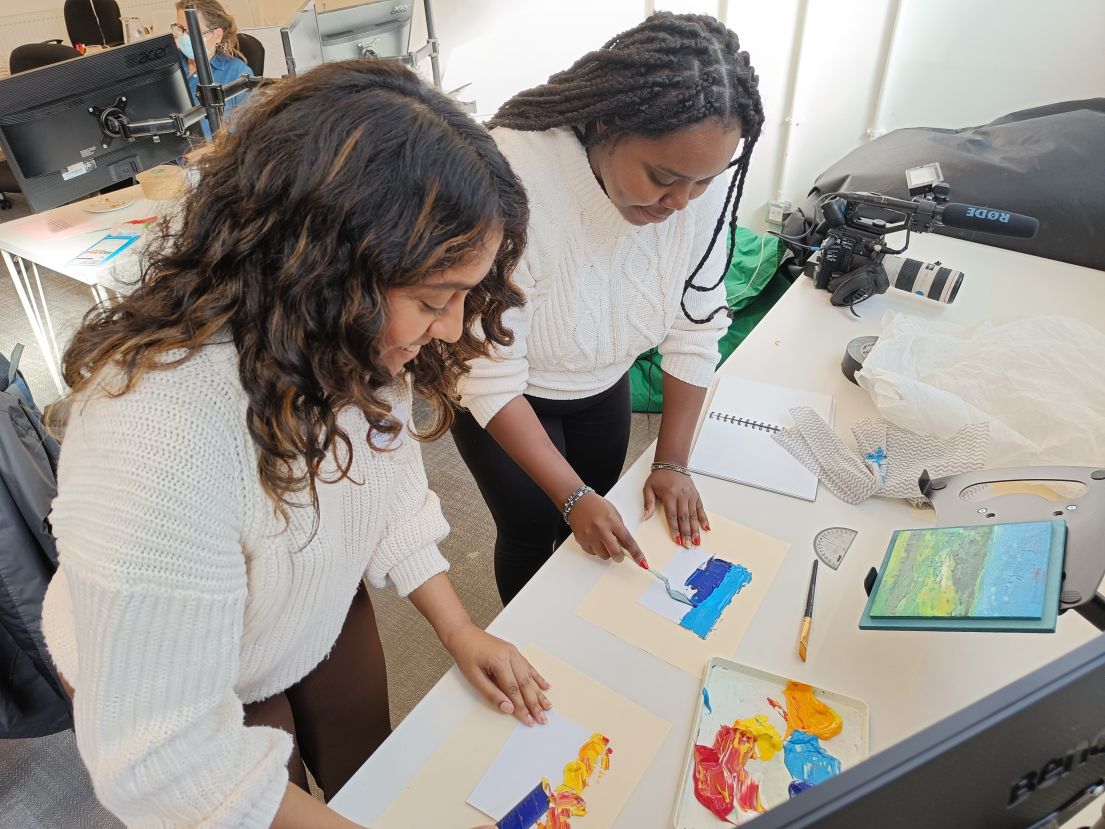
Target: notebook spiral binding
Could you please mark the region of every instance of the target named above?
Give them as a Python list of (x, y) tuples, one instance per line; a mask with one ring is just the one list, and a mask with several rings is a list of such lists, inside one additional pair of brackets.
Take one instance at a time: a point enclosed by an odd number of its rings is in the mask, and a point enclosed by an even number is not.
[(781, 431), (781, 427), (773, 424), (748, 419), (718, 411), (710, 411), (708, 415), (709, 419), (749, 428), (761, 430), (767, 432), (777, 432)]

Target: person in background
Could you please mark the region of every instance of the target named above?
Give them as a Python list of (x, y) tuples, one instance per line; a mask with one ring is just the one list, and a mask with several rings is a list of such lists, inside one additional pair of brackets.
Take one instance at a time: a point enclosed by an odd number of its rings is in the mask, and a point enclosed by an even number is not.
[[(307, 792), (307, 770), (331, 798), (390, 732), (385, 660), (365, 580), (378, 588), (390, 584), (426, 617), (469, 681), (495, 707), (527, 724), (547, 721), (547, 684), (515, 647), (475, 627), (457, 598), (437, 543), (448, 531), (437, 497), (428, 489), (418, 444), (448, 430), (457, 379), (490, 346), (511, 341), (501, 316), (522, 301), (509, 276), (525, 245), (528, 211), (524, 191), (485, 129), (393, 61), (352, 61), (326, 65), (263, 93), (201, 161), (201, 172), (220, 186), (190, 191), (178, 223), (165, 224), (133, 293), (91, 311), (65, 353), (64, 373), (73, 401), (58, 470), (58, 493), (51, 516), (60, 562), (44, 601), (43, 630), (58, 671), (72, 691), (77, 745), (101, 802), (129, 825), (169, 827), (353, 827)], [(416, 436), (409, 428), (413, 388), (433, 409), (435, 421)]]
[(529, 245), (514, 280), (527, 296), (526, 306), (506, 314), (515, 342), (476, 362), (459, 387), (465, 408), (452, 427), (458, 450), (472, 472), (496, 522), (495, 573), (501, 599), (508, 603), (572, 530), (585, 552), (621, 561), (623, 547), (642, 565), (644, 558), (617, 511), (602, 495), (616, 482), (626, 458), (630, 428), (629, 368), (637, 356), (658, 345), (662, 355), (664, 409), (652, 471), (643, 488), (645, 518), (661, 503), (676, 544), (699, 545), (701, 529), (709, 530), (705, 509), (687, 467), (697, 417), (719, 358), (717, 344), (728, 324), (723, 280), (732, 252), (730, 241), (750, 159), (764, 119), (756, 74), (736, 35), (713, 17), (660, 12), (615, 38), (539, 86), (513, 96), (488, 123), (498, 144), (525, 186), (531, 205)]
[[(179, 0), (176, 4), (176, 22), (171, 27), (186, 70), (187, 81), (193, 103), (199, 103), (198, 88), (199, 81), (196, 70), (195, 57), (184, 10), (185, 5), (195, 5), (201, 22), (203, 40), (211, 66), (213, 80), (217, 83), (226, 84), (239, 78), (243, 75), (253, 75), (238, 47), (238, 28), (233, 18), (217, 0)], [(224, 110), (224, 116), (246, 99), (249, 95), (240, 95), (227, 101)], [(210, 130), (206, 118), (202, 123), (206, 137), (210, 140)]]

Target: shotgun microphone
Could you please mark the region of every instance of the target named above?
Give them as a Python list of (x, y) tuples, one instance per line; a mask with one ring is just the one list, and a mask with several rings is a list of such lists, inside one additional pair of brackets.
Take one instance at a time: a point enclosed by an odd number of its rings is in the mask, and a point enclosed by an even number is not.
[(1039, 221), (1035, 218), (998, 209), (958, 203), (948, 203), (937, 209), (939, 221), (948, 227), (1019, 238), (1033, 238), (1039, 227)]

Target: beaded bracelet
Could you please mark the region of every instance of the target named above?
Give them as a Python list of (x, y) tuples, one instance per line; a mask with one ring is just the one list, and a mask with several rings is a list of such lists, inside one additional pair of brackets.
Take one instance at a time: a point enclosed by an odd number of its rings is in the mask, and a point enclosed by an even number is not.
[(572, 493), (565, 502), (561, 510), (563, 518), (567, 524), (569, 514), (573, 508), (585, 495), (595, 491), (589, 486), (583, 485)]
[(651, 465), (651, 471), (665, 470), (678, 472), (689, 476), (691, 473), (688, 467), (678, 464), (663, 462), (653, 462)]

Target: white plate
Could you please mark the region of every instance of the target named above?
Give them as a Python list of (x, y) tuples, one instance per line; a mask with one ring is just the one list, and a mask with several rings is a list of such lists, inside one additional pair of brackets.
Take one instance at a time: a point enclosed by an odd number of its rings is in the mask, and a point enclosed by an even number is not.
[[(771, 709), (768, 697), (782, 702), (788, 678), (714, 656), (708, 664), (702, 687), (708, 690), (712, 710), (707, 709), (704, 696), (699, 700), (673, 816), (673, 829), (722, 829), (728, 825), (697, 801), (694, 791), (694, 746), (699, 743), (711, 745), (720, 725), (760, 714), (777, 721), (780, 736), (786, 726)], [(842, 718), (844, 729), (841, 734), (824, 742), (824, 749), (841, 762), (842, 771), (855, 765), (868, 756), (868, 707), (863, 701), (814, 686), (815, 696), (838, 713)], [(760, 785), (760, 799), (767, 810), (788, 798), (788, 784), (791, 777), (784, 763), (785, 751), (778, 751), (770, 761), (749, 760), (748, 770)], [(752, 819), (755, 813), (739, 811), (739, 825)]]
[(105, 194), (87, 201), (81, 206), (85, 211), (93, 213), (104, 213), (119, 210), (134, 204), (137, 200), (132, 197), (122, 197), (111, 194)]

